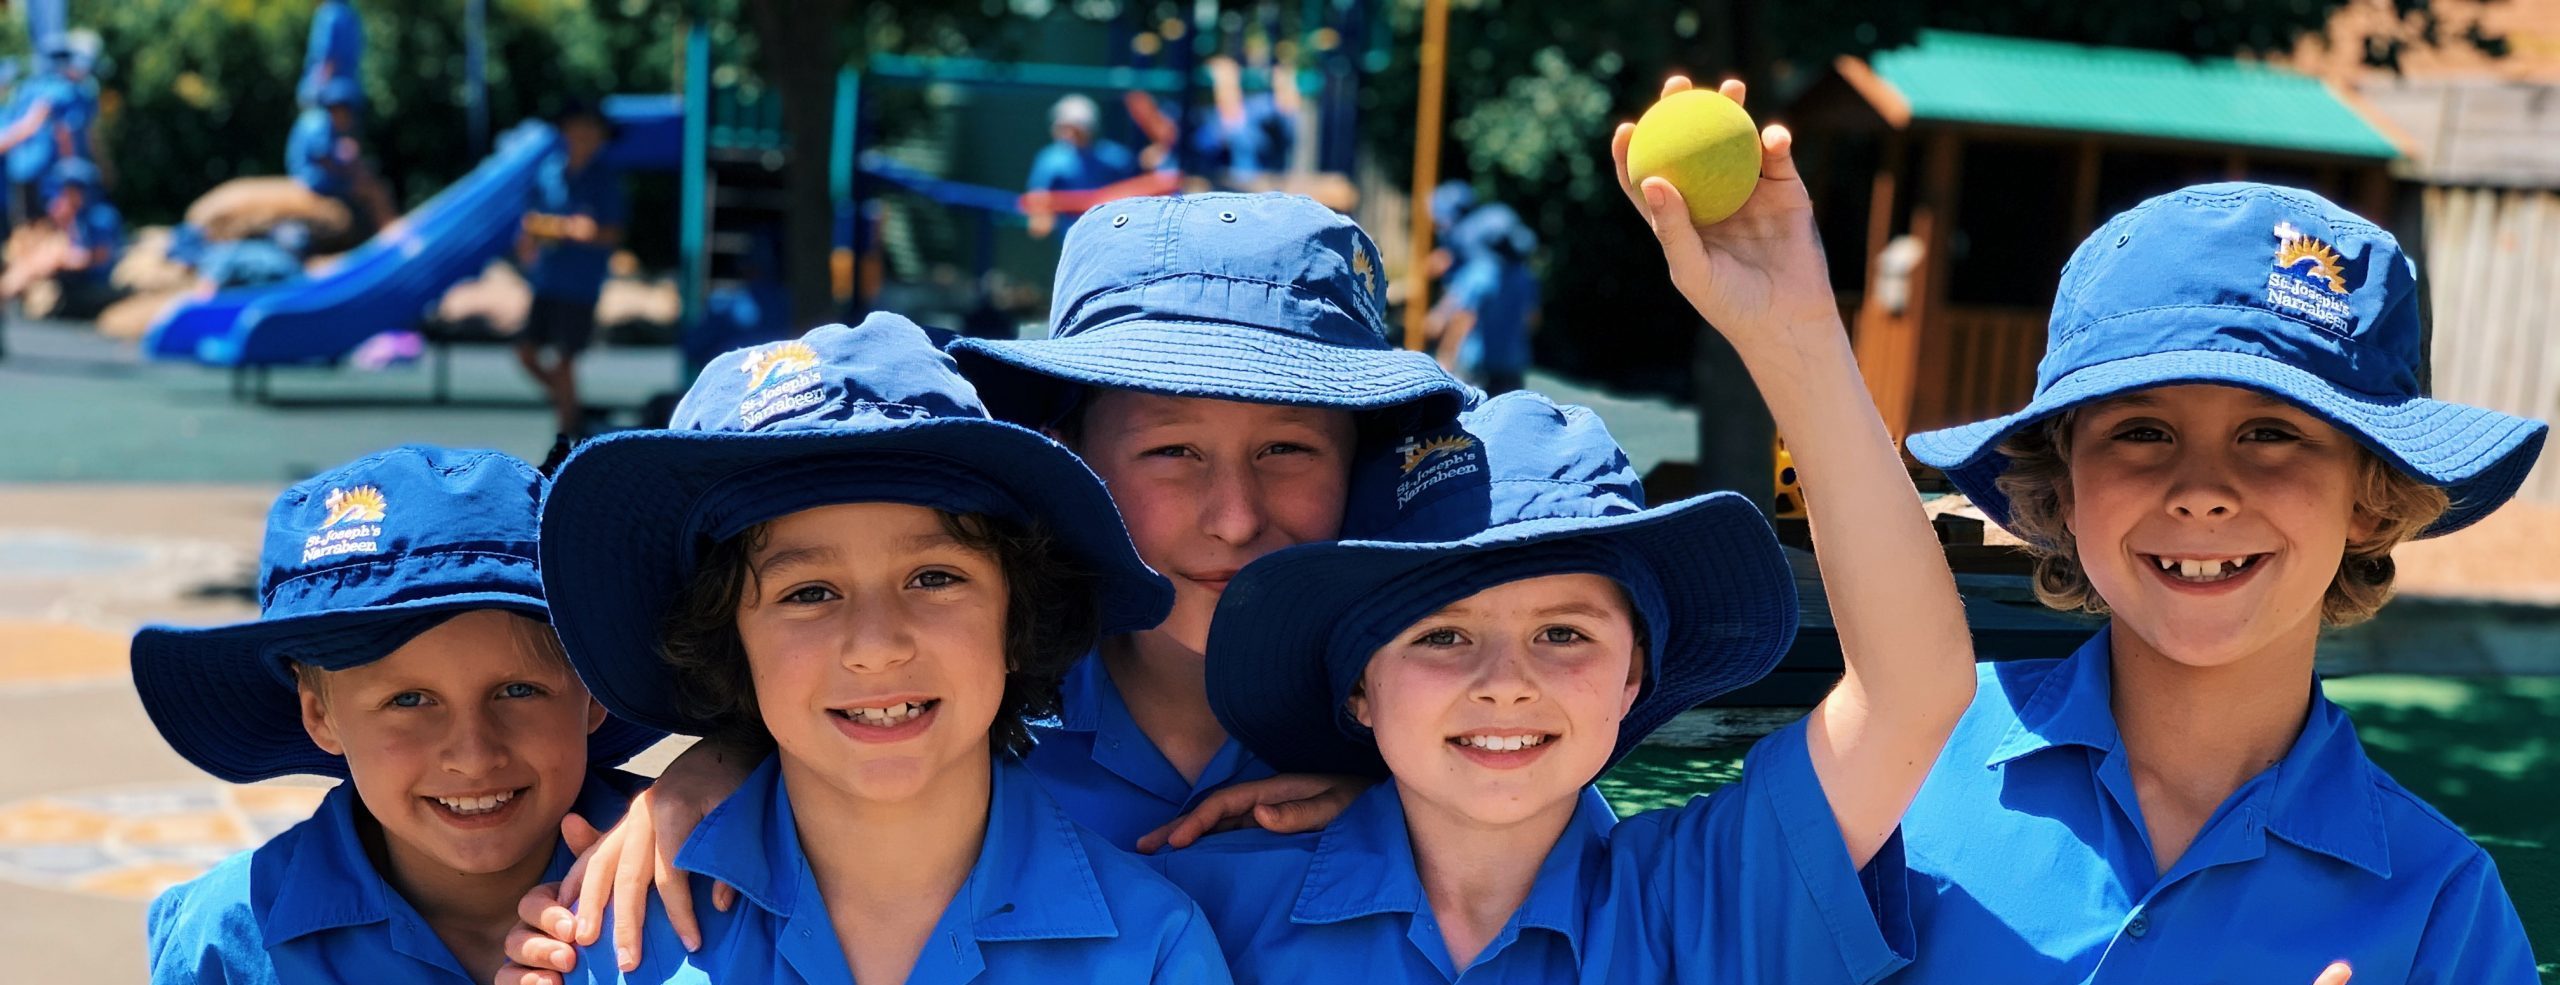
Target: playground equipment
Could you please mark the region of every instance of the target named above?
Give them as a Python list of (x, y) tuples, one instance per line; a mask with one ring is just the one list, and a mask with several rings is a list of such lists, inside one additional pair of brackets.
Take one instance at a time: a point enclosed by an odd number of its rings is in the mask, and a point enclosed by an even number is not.
[[(500, 137), (496, 151), (474, 170), (343, 257), (325, 273), (284, 282), (216, 292), (171, 306), (151, 327), (141, 346), (147, 358), (188, 361), (234, 370), (234, 393), (265, 397), (268, 371), (275, 366), (336, 364), (375, 334), (416, 327), (446, 290), (480, 272), (514, 247), (529, 188), (561, 139), (549, 124), (529, 120)], [(681, 107), (671, 96), (609, 98), (602, 109), (618, 131), (604, 158), (627, 170), (661, 169), (671, 165), (680, 149)], [(439, 401), (446, 390), (444, 354), (439, 346), (436, 385)]]

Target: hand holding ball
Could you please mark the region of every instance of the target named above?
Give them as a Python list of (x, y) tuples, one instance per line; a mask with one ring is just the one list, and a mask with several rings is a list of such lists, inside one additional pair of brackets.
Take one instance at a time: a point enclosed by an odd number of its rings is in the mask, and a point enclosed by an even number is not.
[(1762, 151), (1759, 130), (1741, 106), (1717, 92), (1705, 89), (1687, 89), (1664, 97), (1641, 116), (1627, 145), (1628, 180), (1639, 188), (1647, 178), (1664, 177), (1682, 194), (1693, 222), (1702, 226), (1722, 221), (1741, 208), (1758, 184)]

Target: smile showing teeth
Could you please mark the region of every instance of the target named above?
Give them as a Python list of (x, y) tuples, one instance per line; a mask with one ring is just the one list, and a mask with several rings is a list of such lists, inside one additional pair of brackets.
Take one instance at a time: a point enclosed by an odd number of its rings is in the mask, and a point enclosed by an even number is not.
[(2174, 558), (2162, 556), (2147, 556), (2162, 572), (2179, 581), (2198, 584), (2208, 584), (2225, 580), (2249, 569), (2266, 555), (2247, 555), (2238, 557), (2214, 558)]
[(837, 713), (861, 724), (880, 727), (890, 727), (905, 723), (921, 715), (936, 703), (932, 701), (907, 702), (881, 707), (839, 709)]
[(431, 798), (448, 810), (460, 815), (468, 816), (493, 812), (513, 799), (517, 792), (512, 791), (506, 793), (472, 797), (437, 797)]
[(1516, 751), (1543, 745), (1552, 737), (1545, 734), (1521, 734), (1517, 735), (1473, 735), (1457, 737), (1450, 741), (1458, 744), (1496, 752)]

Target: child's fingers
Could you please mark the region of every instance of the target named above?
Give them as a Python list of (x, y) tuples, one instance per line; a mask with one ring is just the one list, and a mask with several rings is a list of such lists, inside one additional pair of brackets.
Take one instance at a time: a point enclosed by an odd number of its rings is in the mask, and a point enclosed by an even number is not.
[(613, 934), (618, 963), (625, 972), (636, 969), (639, 958), (639, 940), (647, 909), (646, 902), (652, 870), (650, 859), (643, 857), (651, 853), (641, 850), (625, 852), (615, 873), (612, 885), (612, 899), (621, 905), (613, 907), (615, 915)]
[(1718, 92), (1738, 105), (1745, 103), (1747, 89), (1746, 84), (1737, 79), (1726, 79), (1718, 86)]
[(546, 970), (510, 963), (503, 966), (493, 979), (495, 985), (562, 985), (562, 980), (559, 974)]
[(499, 982), (542, 981), (557, 985), (562, 981), (558, 976), (575, 970), (576, 955), (574, 947), (538, 932), (534, 927), (519, 925), (507, 934), (504, 951), (510, 965), (497, 977)]
[(550, 883), (534, 886), (518, 903), (517, 916), (530, 929), (564, 942), (573, 939), (575, 934), (575, 914), (560, 901), (557, 894), (561, 884)]
[(1646, 212), (1646, 205), (1640, 192), (1630, 178), (1627, 163), (1628, 149), (1634, 130), (1633, 123), (1622, 123), (1616, 129), (1611, 140), (1612, 172), (1622, 193), (1641, 216)]
[(724, 913), (729, 911), (734, 905), (739, 892), (732, 886), (724, 882), (719, 882), (714, 885), (713, 899), (715, 908)]
[(1685, 91), (1693, 87), (1691, 80), (1682, 75), (1673, 75), (1666, 78), (1663, 84), (1660, 95), (1662, 97), (1667, 97), (1681, 91)]
[(2330, 964), (2315, 981), (2314, 985), (2347, 985), (2351, 977), (2351, 968), (2347, 962), (2338, 961)]
[(668, 857), (660, 854), (655, 867), (655, 884), (671, 928), (689, 953), (699, 949), (700, 933), (690, 889), (689, 877), (669, 864)]
[(1763, 157), (1761, 171), (1763, 180), (1795, 181), (1800, 178), (1792, 157), (1792, 132), (1782, 124), (1771, 124), (1762, 131)]
[(560, 829), (564, 842), (574, 855), (584, 855), (603, 837), (602, 833), (578, 814), (572, 813), (563, 816)]
[(582, 946), (594, 943), (602, 934), (602, 915), (612, 897), (612, 881), (618, 868), (621, 853), (619, 842), (609, 836), (585, 862), (587, 870), (577, 884), (575, 907), (577, 918), (577, 933), (572, 943)]

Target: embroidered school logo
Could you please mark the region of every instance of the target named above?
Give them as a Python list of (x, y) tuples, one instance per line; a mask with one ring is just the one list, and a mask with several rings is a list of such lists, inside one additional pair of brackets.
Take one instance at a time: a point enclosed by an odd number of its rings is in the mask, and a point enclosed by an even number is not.
[(1351, 250), (1351, 270), (1373, 299), (1379, 292), (1375, 263), (1371, 259), (1366, 249), (1356, 245)]
[(307, 564), (326, 558), (378, 551), (383, 522), (387, 516), (387, 503), (379, 488), (369, 485), (329, 489), (321, 502), (326, 512), (319, 532), (306, 538), (301, 560)]
[(1396, 449), (1401, 455), (1401, 474), (1396, 486), (1396, 502), (1400, 510), (1422, 493), (1449, 480), (1483, 472), (1483, 456), (1477, 441), (1466, 434), (1451, 434), (1423, 441), (1409, 436)]
[(814, 369), (819, 360), (817, 353), (805, 343), (792, 340), (757, 351), (744, 362), (741, 369), (750, 379), (748, 390), (750, 394), (759, 393), (797, 375)]
[(2303, 232), (2288, 222), (2279, 222), (2272, 230), (2277, 242), (2271, 270), (2267, 278), (2267, 302), (2277, 310), (2297, 316), (2342, 335), (2352, 330), (2353, 311), (2340, 297), (2350, 294), (2343, 261), (2332, 246)]
[(1453, 435), (1422, 442), (1410, 437), (1397, 447), (1402, 456), (1401, 471), (1408, 474), (1432, 458), (1462, 451), (1474, 445), (1474, 439), (1461, 435)]
[(741, 370), (748, 378), (748, 387), (738, 411), (742, 426), (752, 429), (819, 403), (824, 398), (820, 388), (819, 355), (805, 342), (791, 341), (767, 346), (754, 351), (742, 363)]
[(377, 487), (367, 485), (344, 489), (331, 489), (324, 499), (324, 506), (328, 511), (323, 527), (333, 527), (350, 521), (379, 522), (385, 518), (386, 502)]

